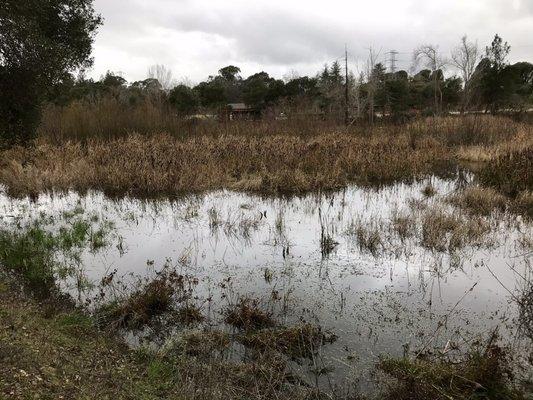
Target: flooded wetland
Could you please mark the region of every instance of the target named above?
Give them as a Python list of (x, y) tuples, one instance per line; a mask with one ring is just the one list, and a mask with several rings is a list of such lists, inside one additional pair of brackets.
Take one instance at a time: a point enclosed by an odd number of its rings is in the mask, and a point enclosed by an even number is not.
[[(115, 324), (133, 349), (148, 348), (161, 352), (183, 352), (193, 356), (243, 362), (272, 353), (284, 360), (291, 381), (331, 392), (376, 393), (380, 375), (375, 366), (386, 357), (433, 355), (460, 358), (476, 344), (497, 341), (517, 355), (512, 368), (522, 377), (531, 379), (530, 361), (532, 354), (531, 310), (526, 301), (532, 280), (533, 226), (529, 220), (497, 206), (474, 213), (458, 200), (479, 189), (470, 174), (460, 171), (445, 179), (434, 176), (411, 183), (400, 183), (373, 189), (352, 185), (340, 191), (292, 196), (261, 196), (229, 191), (218, 191), (166, 200), (112, 199), (99, 192), (42, 194), (35, 198), (14, 199), (3, 192), (0, 198), (0, 216), (3, 229), (22, 236), (29, 232), (43, 232), (58, 240), (51, 256), (61, 267), (54, 273), (60, 290), (91, 310), (102, 324)], [(161, 296), (146, 304), (152, 290)]]

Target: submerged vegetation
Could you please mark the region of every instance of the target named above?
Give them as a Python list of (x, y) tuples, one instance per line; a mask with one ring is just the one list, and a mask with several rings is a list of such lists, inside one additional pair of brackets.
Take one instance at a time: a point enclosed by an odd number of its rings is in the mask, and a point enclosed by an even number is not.
[(17, 221), (5, 223), (0, 228), (0, 264), (20, 277), (25, 284), (34, 292), (45, 298), (57, 293), (56, 280), (75, 275), (80, 262), (81, 253), (87, 248), (95, 252), (106, 245), (106, 238), (109, 234), (111, 226), (105, 223), (98, 225), (93, 222), (78, 218), (75, 214), (69, 215), (65, 214), (59, 229), (55, 231), (52, 227), (54, 221), (50, 217), (42, 216), (28, 223)]

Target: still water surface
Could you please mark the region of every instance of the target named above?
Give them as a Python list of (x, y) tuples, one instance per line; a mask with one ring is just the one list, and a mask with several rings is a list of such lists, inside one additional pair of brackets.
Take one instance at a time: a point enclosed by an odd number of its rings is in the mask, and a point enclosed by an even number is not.
[[(0, 223), (21, 219), (27, 221), (45, 216), (57, 217), (73, 210), (81, 217), (113, 222), (110, 245), (98, 252), (84, 251), (79, 265), (86, 277), (96, 284), (114, 269), (124, 282), (149, 275), (166, 263), (199, 280), (195, 293), (196, 301), (208, 318), (208, 324), (228, 329), (223, 323), (222, 310), (241, 296), (257, 299), (264, 308), (272, 311), (280, 322), (289, 326), (303, 320), (318, 324), (338, 337), (337, 341), (321, 348), (319, 363), (330, 372), (319, 380), (340, 386), (357, 381), (363, 389), (370, 387), (371, 373), (381, 354), (400, 356), (423, 349), (464, 348), (476, 338), (488, 338), (495, 329), (504, 342), (521, 349), (532, 345), (519, 334), (518, 308), (511, 294), (520, 291), (521, 277), (531, 266), (531, 253), (519, 244), (533, 233), (532, 226), (515, 217), (504, 215), (488, 218), (492, 230), (483, 246), (467, 246), (452, 254), (424, 249), (416, 237), (402, 239), (393, 232), (391, 221), (395, 213), (415, 214), (425, 207), (437, 205), (453, 213), (459, 212), (441, 200), (464, 182), (455, 179), (443, 180), (434, 177), (428, 181), (411, 184), (400, 184), (376, 190), (351, 187), (337, 193), (308, 195), (290, 198), (269, 198), (225, 191), (162, 201), (147, 201), (127, 198), (111, 199), (100, 193), (41, 195), (37, 201), (13, 199), (4, 194), (0, 195)], [(379, 249), (375, 254), (360, 246), (355, 235), (351, 234), (354, 224), (377, 227), (382, 237)], [(80, 300), (94, 293), (77, 293), (74, 280), (66, 280), (62, 286)], [(309, 362), (299, 362), (293, 367), (310, 381)], [(430, 180), (438, 194), (430, 199), (423, 196), (422, 190)], [(326, 233), (334, 245), (327, 251), (321, 250), (321, 238)], [(139, 337), (129, 336), (133, 345), (139, 344)]]

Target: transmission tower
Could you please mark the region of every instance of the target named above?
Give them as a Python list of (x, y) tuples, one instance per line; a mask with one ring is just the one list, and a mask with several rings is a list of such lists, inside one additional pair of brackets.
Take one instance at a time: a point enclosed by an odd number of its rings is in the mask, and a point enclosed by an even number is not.
[(399, 53), (399, 52), (395, 50), (392, 50), (388, 53), (390, 57), (389, 60), (390, 68), (390, 72), (394, 74), (396, 72), (397, 56)]

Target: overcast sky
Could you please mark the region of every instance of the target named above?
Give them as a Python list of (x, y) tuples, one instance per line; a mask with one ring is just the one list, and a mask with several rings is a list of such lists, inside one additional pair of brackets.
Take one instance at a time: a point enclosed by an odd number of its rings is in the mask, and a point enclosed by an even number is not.
[(511, 61), (524, 60), (533, 61), (533, 0), (260, 0), (95, 0), (95, 7), (105, 20), (97, 36), (93, 55), (95, 63), (90, 75), (97, 78), (108, 70), (119, 72), (129, 81), (145, 79), (149, 65), (163, 64), (170, 68), (178, 81), (186, 78), (194, 83), (205, 79), (227, 65), (240, 66), (243, 76), (263, 70), (278, 78), (294, 73), (314, 75), (323, 64), (343, 57), (345, 42), (349, 48), (350, 69), (355, 71), (363, 65), (370, 46), (380, 53), (381, 61), (386, 61), (390, 50), (398, 50), (399, 67), (410, 68), (413, 48), (422, 43), (438, 44), (441, 51), (448, 54), (465, 33), (484, 48), (497, 32), (512, 45)]

